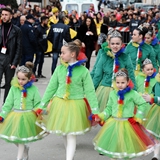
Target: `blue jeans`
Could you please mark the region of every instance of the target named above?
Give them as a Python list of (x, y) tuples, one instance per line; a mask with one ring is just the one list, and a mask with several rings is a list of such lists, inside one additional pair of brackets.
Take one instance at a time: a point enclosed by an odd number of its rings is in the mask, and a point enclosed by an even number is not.
[(52, 67), (51, 69), (52, 75), (57, 65), (59, 54), (59, 52), (53, 52), (52, 63)]

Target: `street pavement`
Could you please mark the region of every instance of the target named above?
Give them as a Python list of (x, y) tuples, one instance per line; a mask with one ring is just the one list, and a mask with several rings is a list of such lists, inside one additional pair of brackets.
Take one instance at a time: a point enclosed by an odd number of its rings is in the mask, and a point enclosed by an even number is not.
[[(29, 160), (65, 160), (65, 151), (63, 143), (63, 139), (62, 136), (60, 136), (53, 134), (49, 135), (43, 139), (29, 144), (30, 149), (29, 150)], [(105, 156), (100, 156), (94, 149), (92, 142), (93, 139), (99, 130), (100, 128), (99, 126), (95, 128), (94, 128), (89, 132), (85, 135), (77, 136), (77, 147), (75, 156), (74, 160), (109, 160), (109, 158)], [(17, 152), (17, 148), (14, 144), (5, 142), (5, 141), (0, 139), (0, 160), (16, 160)], [(50, 79), (51, 75), (51, 66), (52, 58), (47, 56), (45, 56), (45, 60), (43, 70), (43, 74), (48, 78), (38, 79), (40, 80), (34, 84), (39, 88), (39, 90), (42, 97)], [(151, 155), (140, 157), (142, 158), (135, 158), (135, 160), (151, 160), (153, 154), (149, 154)], [(94, 54), (95, 53), (93, 53), (91, 61), (91, 70), (93, 66), (96, 58)], [(2, 104), (3, 90), (1, 90), (1, 94), (0, 107)], [(3, 79), (2, 86), (4, 82), (4, 80)]]

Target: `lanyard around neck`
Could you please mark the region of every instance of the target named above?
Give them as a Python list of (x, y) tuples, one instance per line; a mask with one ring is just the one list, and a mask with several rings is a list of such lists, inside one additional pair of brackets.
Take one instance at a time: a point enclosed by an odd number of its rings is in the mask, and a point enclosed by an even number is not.
[(12, 26), (12, 24), (11, 24), (9, 29), (7, 33), (6, 39), (5, 41), (4, 30), (4, 26), (2, 24), (2, 31), (3, 43), (3, 47), (7, 47), (6, 46), (8, 39), (8, 37), (10, 33)]

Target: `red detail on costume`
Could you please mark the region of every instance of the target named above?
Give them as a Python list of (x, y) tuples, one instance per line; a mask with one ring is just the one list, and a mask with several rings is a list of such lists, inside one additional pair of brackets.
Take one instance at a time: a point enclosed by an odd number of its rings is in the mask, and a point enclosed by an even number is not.
[(36, 80), (36, 78), (34, 74), (31, 75), (31, 80), (35, 82)]
[(41, 114), (43, 110), (41, 109), (37, 109), (36, 112), (37, 115), (40, 115)]
[(156, 68), (154, 68), (154, 72), (156, 72)]
[(149, 137), (151, 137), (151, 133), (150, 135), (147, 130), (141, 125), (138, 123), (131, 123), (129, 119), (135, 119), (133, 118), (129, 118), (128, 120), (132, 126), (134, 130), (137, 134), (137, 135), (143, 142), (146, 146), (146, 147), (155, 145), (153, 140)]
[(128, 121), (132, 124), (136, 124), (137, 123), (135, 119), (132, 117), (133, 118), (128, 118)]
[(139, 53), (138, 58), (141, 58), (142, 56), (142, 52), (140, 50)]
[(132, 80), (129, 80), (128, 88), (129, 86), (131, 89), (134, 88), (134, 82), (133, 84)]
[(106, 123), (104, 121), (100, 121), (99, 124), (101, 126), (102, 126)]
[(68, 80), (66, 80), (68, 85), (69, 84), (71, 83), (71, 79), (68, 75), (66, 79)]
[(120, 66), (116, 65), (114, 71), (114, 73), (118, 72), (119, 67)]
[(154, 98), (151, 98), (150, 104), (153, 104), (154, 102)]
[(123, 104), (124, 103), (122, 99), (119, 99), (118, 102), (118, 104)]
[(23, 97), (27, 97), (27, 93), (25, 92), (23, 92)]
[(3, 119), (0, 115), (0, 120), (2, 123)]
[(89, 112), (89, 114), (93, 113), (91, 112), (91, 108), (89, 104), (87, 99), (85, 98), (83, 98), (86, 104), (87, 108)]
[(145, 83), (145, 87), (149, 87), (149, 82), (147, 80)]

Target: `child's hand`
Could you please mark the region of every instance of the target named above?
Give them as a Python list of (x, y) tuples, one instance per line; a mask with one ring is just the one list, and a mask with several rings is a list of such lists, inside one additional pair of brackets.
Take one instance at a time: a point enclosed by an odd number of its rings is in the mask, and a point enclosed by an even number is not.
[(152, 97), (148, 94), (143, 94), (142, 96), (146, 102), (150, 102)]
[(4, 118), (0, 116), (0, 122), (1, 124), (4, 120)]
[(98, 115), (95, 115), (95, 120), (96, 122), (100, 122), (101, 120)]
[(43, 111), (42, 109), (37, 109), (35, 112), (37, 116), (41, 115)]

